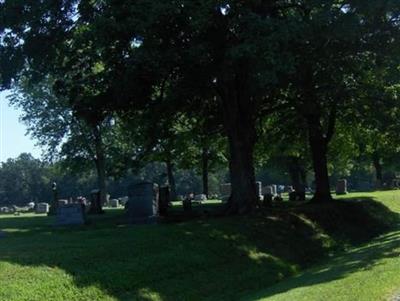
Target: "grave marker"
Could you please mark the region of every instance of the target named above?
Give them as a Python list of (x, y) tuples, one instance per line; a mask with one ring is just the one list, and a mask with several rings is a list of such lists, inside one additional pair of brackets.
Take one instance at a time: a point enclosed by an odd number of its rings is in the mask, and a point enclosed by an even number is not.
[(56, 222), (56, 226), (82, 225), (85, 224), (85, 217), (83, 207), (81, 204), (66, 204), (68, 205), (59, 206), (57, 209)]
[(127, 204), (127, 212), (128, 218), (130, 222), (135, 224), (140, 223), (153, 223), (157, 222), (158, 214), (158, 206), (159, 196), (158, 185), (153, 183), (147, 182), (143, 182), (134, 185), (130, 187), (129, 196), (129, 200)]
[(347, 181), (346, 179), (342, 179), (337, 181), (336, 190), (336, 194), (339, 195), (347, 194), (348, 193), (347, 188)]
[(38, 203), (36, 206), (36, 213), (39, 214), (45, 214), (49, 213), (50, 207), (51, 206), (47, 203)]

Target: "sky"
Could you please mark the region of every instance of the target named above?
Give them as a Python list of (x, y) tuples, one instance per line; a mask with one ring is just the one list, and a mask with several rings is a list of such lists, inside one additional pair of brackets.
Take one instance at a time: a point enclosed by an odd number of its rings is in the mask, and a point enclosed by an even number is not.
[(22, 152), (31, 153), (36, 158), (40, 158), (41, 150), (37, 147), (35, 147), (35, 142), (30, 137), (26, 135), (26, 126), (18, 120), (21, 115), (21, 110), (9, 106), (6, 97), (8, 93), (6, 92), (0, 92), (0, 162), (4, 162), (9, 158), (17, 158)]

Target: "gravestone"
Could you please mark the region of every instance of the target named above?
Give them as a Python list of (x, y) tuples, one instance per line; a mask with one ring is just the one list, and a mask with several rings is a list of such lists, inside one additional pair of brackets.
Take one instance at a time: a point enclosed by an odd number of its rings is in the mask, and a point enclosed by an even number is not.
[(263, 189), (263, 194), (266, 195), (274, 195), (274, 191), (272, 186), (265, 186)]
[(298, 194), (294, 191), (292, 192), (290, 192), (289, 195), (289, 200), (290, 202), (294, 202), (298, 200)]
[(347, 188), (347, 181), (346, 179), (342, 179), (337, 181), (336, 190), (336, 194), (339, 195), (347, 194), (348, 193)]
[(56, 221), (56, 226), (82, 225), (85, 224), (85, 216), (83, 208), (84, 207), (80, 204), (68, 204), (66, 205), (60, 206), (57, 208)]
[(263, 195), (262, 186), (262, 182), (258, 181), (254, 184), (256, 184), (256, 193), (259, 199), (261, 199)]
[(273, 191), (273, 195), (277, 195), (278, 193), (277, 185), (273, 184), (274, 185), (269, 185), (271, 186)]
[(68, 204), (68, 200), (63, 199), (59, 199), (61, 200), (58, 200), (58, 206), (63, 206)]
[(159, 202), (158, 204), (159, 208), (159, 212), (160, 216), (166, 216), (168, 212), (168, 208), (171, 200), (170, 199), (170, 191), (169, 186), (164, 186), (166, 187), (160, 187), (159, 192)]
[(294, 191), (294, 190), (293, 186), (286, 186), (285, 185), (284, 192), (290, 193)]
[(229, 183), (224, 183), (226, 184), (221, 184), (220, 187), (220, 192), (222, 197), (229, 197), (231, 194), (231, 184)]
[(90, 203), (89, 214), (103, 214), (104, 212), (102, 208), (101, 199), (101, 192), (99, 189), (95, 189), (90, 192)]
[(154, 183), (147, 182), (143, 182), (134, 185), (129, 188), (129, 200), (127, 204), (127, 213), (129, 221), (130, 222), (135, 224), (140, 223), (153, 223), (157, 222), (158, 214), (158, 206), (159, 196), (158, 185)]
[(38, 203), (36, 206), (36, 213), (39, 214), (45, 214), (49, 213), (50, 205), (47, 203)]
[(182, 203), (184, 212), (186, 213), (190, 213), (192, 210), (192, 199), (190, 198), (185, 198)]
[(129, 201), (129, 197), (127, 196), (122, 197), (118, 198), (119, 202), (120, 202), (121, 206), (125, 206), (128, 202)]
[(118, 208), (119, 204), (119, 200), (117, 199), (111, 199), (109, 202), (110, 207), (113, 208)]
[(194, 196), (194, 201), (199, 202), (207, 201), (207, 196), (204, 194), (198, 194)]
[(263, 201), (263, 206), (267, 208), (268, 208), (272, 207), (273, 197), (273, 196), (274, 195), (266, 193), (268, 194), (264, 194)]

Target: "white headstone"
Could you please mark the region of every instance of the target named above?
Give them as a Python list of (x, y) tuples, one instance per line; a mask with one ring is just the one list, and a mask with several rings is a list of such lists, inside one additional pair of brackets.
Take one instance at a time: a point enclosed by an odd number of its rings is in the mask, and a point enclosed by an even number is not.
[(47, 214), (49, 212), (50, 206), (48, 203), (38, 203), (36, 206), (36, 213), (39, 214)]

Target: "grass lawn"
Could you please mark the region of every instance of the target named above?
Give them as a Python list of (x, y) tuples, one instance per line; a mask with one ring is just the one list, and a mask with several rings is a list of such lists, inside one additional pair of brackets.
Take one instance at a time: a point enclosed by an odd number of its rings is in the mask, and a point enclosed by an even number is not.
[[(316, 300), (344, 300), (348, 301), (359, 300), (395, 300), (395, 297), (400, 297), (400, 224), (396, 230), (375, 239), (370, 243), (358, 247), (354, 247), (321, 265), (310, 269), (295, 277), (283, 281), (257, 294), (250, 295), (246, 300), (294, 300), (298, 301), (305, 300), (309, 301)], [(400, 191), (386, 191), (374, 193), (354, 193), (342, 198), (353, 197), (372, 197), (378, 200), (394, 211), (400, 213)]]
[[(267, 214), (253, 217), (211, 218), (204, 216), (191, 221), (170, 224), (129, 226), (121, 223), (122, 210), (108, 210), (104, 216), (94, 218), (89, 226), (70, 228), (55, 228), (51, 217), (28, 214), (17, 216), (0, 216), (0, 229), (6, 233), (0, 239), (0, 301), (85, 300), (254, 300), (266, 298), (281, 300), (377, 300), (390, 294), (400, 287), (400, 275), (395, 274), (400, 269), (399, 246), (399, 231), (393, 231), (366, 245), (351, 248), (348, 252), (329, 258), (328, 254), (333, 254), (342, 246), (330, 232), (302, 214), (288, 213), (286, 209), (275, 209)], [(376, 195), (368, 193), (367, 197), (376, 197), (393, 210), (400, 212), (400, 192), (384, 192)], [(300, 272), (322, 261), (327, 262), (298, 276)], [(201, 210), (218, 204), (210, 203)], [(329, 294), (338, 299), (331, 299)]]

